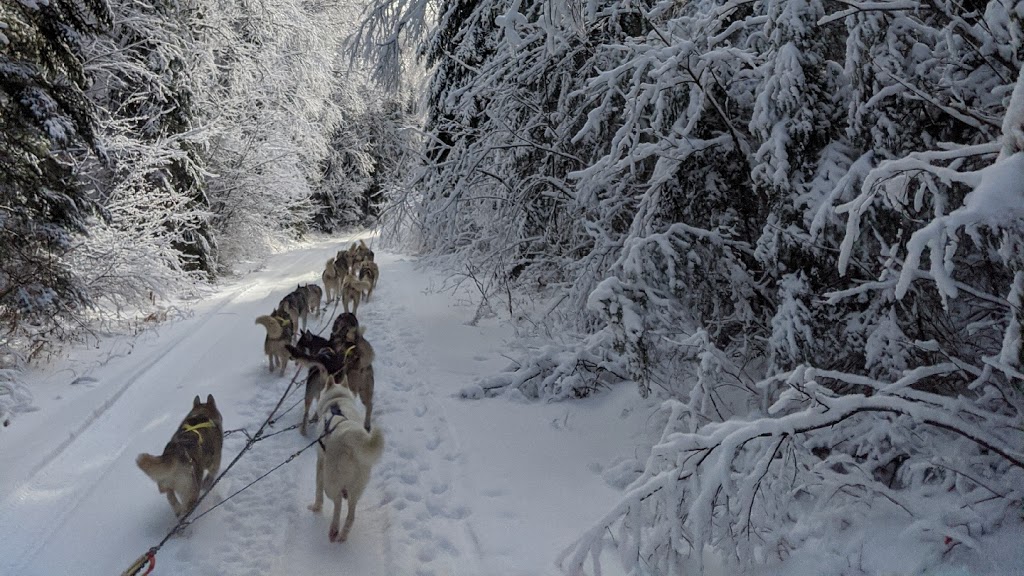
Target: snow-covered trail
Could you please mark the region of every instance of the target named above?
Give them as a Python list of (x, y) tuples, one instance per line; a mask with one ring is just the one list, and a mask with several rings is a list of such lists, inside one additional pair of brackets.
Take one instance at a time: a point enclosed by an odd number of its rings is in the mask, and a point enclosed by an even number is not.
[[(632, 452), (629, 435), (621, 432), (637, 423), (621, 393), (572, 407), (517, 402), (502, 399), (470, 403), (455, 394), (477, 376), (498, 371), (507, 361), (501, 352), (509, 331), (496, 321), (483, 327), (465, 325), (474, 310), (459, 306), (454, 295), (425, 290), (433, 280), (408, 258), (376, 251), (382, 279), (371, 301), (361, 304), (358, 317), (376, 351), (375, 423), (385, 432), (386, 450), (358, 507), (353, 533), (345, 544), (328, 543), (329, 501), (320, 515), (306, 510), (313, 497), (315, 451), (309, 450), (205, 516), (159, 550), (155, 574), (282, 575), (337, 571), (363, 575), (473, 575), (552, 574), (556, 552), (599, 515), (616, 494), (595, 473), (611, 454)], [(264, 331), (252, 320), (271, 311), (297, 284), (317, 281), (325, 260), (348, 240), (314, 244), (270, 258), (263, 270), (248, 275), (195, 307), (192, 317), (170, 323), (110, 352), (101, 362), (82, 363), (84, 374), (56, 373), (36, 388), (41, 411), (21, 416), (0, 441), (0, 479), (0, 576), (121, 574), (134, 559), (161, 540), (175, 522), (167, 501), (133, 462), (139, 452), (159, 453), (197, 395), (214, 394), (228, 429), (256, 429), (277, 402), (297, 368), (290, 364), (284, 378), (269, 374), (262, 346)], [(293, 429), (260, 442), (231, 469), (200, 506), (200, 513), (282, 462), (310, 441)], [(244, 438), (236, 432), (225, 439), (223, 467), (243, 448)], [(299, 422), (301, 405), (284, 415), (271, 432)], [(303, 373), (283, 407), (301, 400)], [(315, 330), (329, 331), (330, 314), (309, 322)]]

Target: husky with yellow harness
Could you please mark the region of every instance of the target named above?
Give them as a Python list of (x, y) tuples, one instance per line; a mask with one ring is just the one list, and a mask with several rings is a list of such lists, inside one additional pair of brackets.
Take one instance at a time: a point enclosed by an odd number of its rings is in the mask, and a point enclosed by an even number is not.
[(145, 453), (139, 454), (136, 460), (138, 467), (157, 483), (160, 493), (165, 494), (176, 516), (180, 518), (195, 505), (202, 489), (209, 489), (220, 468), (223, 440), (222, 418), (212, 395), (208, 395), (206, 403), (202, 403), (198, 394), (194, 399), (192, 409), (175, 432), (159, 457)]
[(255, 323), (264, 326), (267, 332), (264, 344), (264, 350), (269, 359), (269, 371), (273, 372), (276, 366), (279, 370), (279, 374), (283, 375), (289, 359), (288, 351), (285, 347), (292, 342), (295, 331), (295, 326), (288, 313), (279, 308), (268, 315), (260, 316), (255, 319)]

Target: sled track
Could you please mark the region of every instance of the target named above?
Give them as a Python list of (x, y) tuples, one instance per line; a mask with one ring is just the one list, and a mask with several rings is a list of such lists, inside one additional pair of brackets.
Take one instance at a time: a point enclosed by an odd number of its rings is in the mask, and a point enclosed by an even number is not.
[[(32, 468), (30, 473), (13, 487), (0, 503), (0, 518), (9, 516), (8, 509), (17, 504), (20, 499), (16, 496), (28, 487), (33, 485), (43, 470), (53, 463), (104, 415), (108, 413), (121, 397), (143, 376), (149, 372), (162, 360), (176, 350), (178, 346), (191, 338), (220, 312), (252, 288), (245, 287), (227, 295), (219, 305), (204, 315), (192, 329), (186, 330), (160, 351), (156, 353), (128, 377), (122, 385), (80, 424), (74, 428), (62, 442), (56, 446)], [(40, 523), (30, 538), (32, 545), (22, 551), (14, 558), (8, 558), (3, 564), (12, 570), (10, 574), (19, 574), (22, 566), (41, 551), (49, 542), (54, 532), (60, 527), (62, 519), (72, 515), (81, 503), (110, 472), (108, 467), (98, 475), (71, 505), (61, 509), (54, 521)], [(31, 530), (31, 527), (21, 526), (18, 530)], [(14, 526), (8, 526), (7, 530), (13, 530)], [(5, 530), (0, 528), (0, 534), (4, 534)]]
[[(55, 447), (35, 465), (31, 469), (24, 479), (11, 489), (9, 493), (2, 495), (4, 500), (20, 487), (27, 483), (43, 469), (63, 453), (76, 439), (109, 410), (138, 379), (147, 373), (159, 362), (175, 350), (177, 346), (195, 334), (185, 330), (182, 335), (173, 340), (168, 347), (156, 353), (141, 367), (135, 371), (131, 375), (114, 393), (68, 434), (67, 438)], [(248, 287), (236, 291), (225, 298), (221, 304), (200, 320), (197, 329), (205, 325), (224, 308), (239, 297), (253, 288)]]

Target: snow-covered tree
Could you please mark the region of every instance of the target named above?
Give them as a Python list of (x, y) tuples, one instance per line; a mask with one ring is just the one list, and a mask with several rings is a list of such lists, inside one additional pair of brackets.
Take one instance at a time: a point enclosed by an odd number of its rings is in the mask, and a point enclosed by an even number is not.
[(0, 314), (7, 334), (27, 323), (45, 327), (55, 317), (75, 317), (90, 300), (64, 257), (87, 231), (87, 221), (98, 211), (86, 185), (79, 178), (81, 163), (91, 155), (103, 156), (95, 133), (96, 111), (83, 93), (91, 81), (83, 69), (81, 54), (82, 41), (111, 23), (107, 3), (99, 1), (79, 2), (60, 0), (43, 3), (18, 0), (0, 5)]
[[(712, 550), (736, 567), (771, 561), (824, 536), (823, 554), (842, 563), (864, 541), (857, 530), (877, 514), (899, 515), (939, 555), (997, 527), (1020, 504), (1021, 438), (1019, 200), (1005, 175), (1015, 169), (1020, 115), (1010, 94), (1020, 73), (1024, 48), (1020, 12), (1003, 0), (965, 6), (950, 2), (823, 3), (810, 0), (700, 2), (450, 2), (437, 5), (438, 23), (422, 45), (432, 72), (417, 232), (423, 248), (465, 266), (474, 279), (487, 269), (491, 284), (540, 294), (531, 335), (561, 334), (560, 343), (532, 350), (513, 369), (466, 390), (468, 397), (515, 387), (529, 395), (567, 399), (619, 375), (666, 399), (665, 434), (621, 503), (565, 554), (563, 565), (568, 572), (598, 571), (602, 547), (616, 547), (628, 571), (678, 574)], [(963, 513), (938, 517), (916, 499), (941, 497)]]

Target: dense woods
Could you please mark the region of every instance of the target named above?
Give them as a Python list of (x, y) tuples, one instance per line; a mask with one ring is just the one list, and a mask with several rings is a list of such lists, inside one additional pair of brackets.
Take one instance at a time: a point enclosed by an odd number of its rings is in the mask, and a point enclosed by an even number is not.
[[(641, 394), (664, 397), (657, 442), (619, 504), (564, 554), (561, 566), (569, 572), (598, 573), (602, 548), (613, 548), (631, 573), (680, 574), (713, 550), (730, 565), (754, 565), (803, 546), (819, 546), (846, 567), (865, 541), (865, 526), (886, 517), (910, 524), (934, 547), (933, 561), (971, 548), (971, 540), (1019, 520), (1024, 474), (1021, 322), (1024, 137), (1024, 9), (1018, 2), (831, 2), (807, 0), (656, 2), (552, 2), (452, 0), (429, 5), (382, 1), (362, 30), (366, 48), (400, 35), (430, 69), (423, 167), (412, 188), (412, 225), (424, 250), (442, 257), (480, 287), (489, 303), (511, 309), (530, 345), (508, 372), (465, 392), (472, 397), (515, 388), (530, 396), (549, 399), (584, 396), (615, 381), (633, 381)], [(434, 10), (437, 24), (415, 36), (404, 23)], [(524, 292), (544, 295), (536, 307), (515, 300)]]
[(972, 551), (974, 540), (1020, 520), (1024, 491), (1024, 297), (1024, 5), (1014, 0), (841, 2), (821, 0), (689, 1), (382, 0), (371, 5), (351, 38), (333, 3), (144, 0), (121, 3), (17, 0), (0, 5), (0, 304), (6, 356), (19, 359), (86, 323), (211, 279), (269, 248), (276, 238), (380, 220), (383, 237), (421, 252), (480, 290), (480, 314), (510, 315), (524, 344), (516, 364), (464, 393), (477, 398), (512, 390), (544, 400), (578, 399), (625, 382), (664, 401), (653, 423), (655, 441), (604, 518), (564, 553), (560, 566), (569, 573), (599, 573), (611, 549), (631, 573), (680, 574), (714, 552), (730, 566), (752, 566), (812, 545), (848, 568), (872, 523), (896, 518), (933, 544), (932, 562)]
[(75, 338), (90, 322), (116, 320), (160, 298), (185, 292), (264, 254), (279, 239), (374, 222), (382, 204), (382, 195), (404, 150), (398, 130), (412, 111), (409, 93), (376, 90), (340, 51), (348, 24), (345, 10), (335, 4), (311, 2), (221, 2), (217, 0), (144, 0), (128, 2), (57, 0), (47, 3), (17, 0), (0, 6), (0, 119), (2, 140), (0, 306), (6, 352), (27, 360), (62, 338)]

